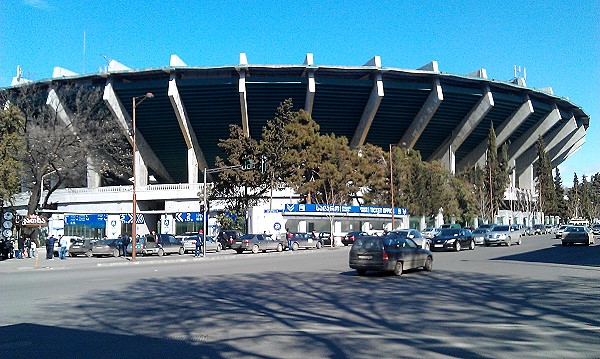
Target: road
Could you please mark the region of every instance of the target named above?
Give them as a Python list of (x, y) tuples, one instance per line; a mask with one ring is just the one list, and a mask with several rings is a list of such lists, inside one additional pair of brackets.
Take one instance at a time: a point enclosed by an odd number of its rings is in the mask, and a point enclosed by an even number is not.
[(33, 259), (0, 261), (0, 356), (8, 358), (112, 358), (117, 357), (140, 358), (215, 358), (263, 357), (270, 358), (450, 358), (516, 358), (537, 357), (560, 358), (597, 358), (600, 351), (600, 245), (563, 247), (548, 235), (524, 238), (522, 246), (478, 247), (473, 251), (434, 253), (434, 271), (411, 271), (399, 277), (375, 273), (360, 278), (348, 266), (348, 247), (331, 249), (237, 255), (227, 252), (196, 259), (190, 257), (142, 258), (134, 264), (120, 258), (110, 259), (71, 258), (66, 261), (40, 259), (37, 270)]

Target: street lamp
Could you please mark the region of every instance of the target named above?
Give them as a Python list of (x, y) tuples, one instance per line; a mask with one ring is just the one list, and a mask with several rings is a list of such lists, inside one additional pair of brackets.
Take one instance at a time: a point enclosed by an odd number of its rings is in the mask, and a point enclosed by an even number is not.
[(390, 171), (390, 175), (391, 197), (391, 210), (392, 214), (391, 221), (391, 228), (392, 232), (394, 229), (395, 223), (395, 218), (394, 197), (394, 193), (393, 172), (392, 150), (393, 145), (394, 144), (389, 144), (389, 153)]
[(40, 192), (39, 207), (39, 211), (41, 211), (43, 203), (43, 188), (44, 180), (46, 177), (55, 173), (62, 169), (63, 168), (58, 168), (41, 176), (40, 185)]
[[(137, 206), (136, 189), (137, 185), (136, 164), (137, 151), (136, 142), (136, 107), (142, 103), (145, 99), (154, 97), (153, 93), (149, 92), (144, 95), (135, 97), (132, 97), (132, 121), (133, 143), (132, 147), (133, 151), (133, 160), (132, 164), (133, 178), (133, 193), (132, 204), (133, 208), (132, 213), (133, 218), (132, 219), (132, 261), (136, 261), (136, 253), (137, 235), (136, 231), (137, 219), (137, 212), (136, 208)], [(141, 99), (140, 101), (136, 103), (137, 99)]]

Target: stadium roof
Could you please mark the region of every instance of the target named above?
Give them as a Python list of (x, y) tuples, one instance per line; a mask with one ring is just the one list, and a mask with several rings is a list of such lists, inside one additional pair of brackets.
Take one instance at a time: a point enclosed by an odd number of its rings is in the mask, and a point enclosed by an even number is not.
[[(436, 61), (415, 70), (383, 67), (377, 55), (363, 66), (335, 66), (315, 65), (309, 53), (302, 65), (256, 65), (247, 63), (245, 54), (240, 54), (240, 64), (229, 66), (203, 67), (188, 66), (176, 56), (172, 55), (169, 67), (133, 70), (113, 60), (105, 72), (81, 75), (55, 67), (53, 78), (35, 82), (52, 86), (72, 82), (104, 87), (105, 102), (123, 126), (131, 126), (131, 98), (152, 92), (155, 97), (136, 108), (137, 128), (145, 149), (142, 154), (150, 172), (167, 182), (184, 183), (197, 181), (198, 173), (188, 175), (194, 165), (213, 167), (215, 157), (222, 154), (218, 146), (219, 140), (229, 137), (229, 124), (240, 124), (249, 136), (259, 138), (263, 127), (283, 100), (292, 98), (295, 109), (305, 108), (320, 126), (322, 133), (334, 133), (348, 138), (352, 146), (370, 143), (386, 148), (393, 144), (419, 150), (425, 160), (440, 160), (451, 169), (460, 169), (483, 160), (490, 121), (494, 126), (500, 144), (509, 141), (509, 154), (520, 174), (536, 160), (531, 152), (538, 137), (543, 136), (554, 167), (565, 160), (583, 144), (590, 119), (584, 110), (566, 98), (555, 96), (550, 89), (534, 89), (526, 87), (525, 79), (517, 78), (507, 82), (489, 78), (483, 68), (465, 76), (440, 72)], [(14, 86), (28, 82), (20, 78), (15, 80)], [(196, 155), (191, 161), (188, 155), (190, 151)]]

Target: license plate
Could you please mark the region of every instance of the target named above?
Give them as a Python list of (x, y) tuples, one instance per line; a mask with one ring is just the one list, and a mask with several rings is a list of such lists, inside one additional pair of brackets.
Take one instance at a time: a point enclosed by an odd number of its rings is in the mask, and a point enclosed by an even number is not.
[(358, 258), (361, 259), (365, 259), (369, 260), (373, 258), (372, 257), (371, 255), (359, 255)]
[(435, 244), (434, 247), (443, 247), (443, 244)]

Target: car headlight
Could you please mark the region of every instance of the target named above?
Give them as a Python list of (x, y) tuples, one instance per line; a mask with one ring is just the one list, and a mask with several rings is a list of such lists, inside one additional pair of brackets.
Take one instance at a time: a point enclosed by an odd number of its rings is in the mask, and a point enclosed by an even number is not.
[(449, 239), (448, 238), (447, 243), (453, 243), (457, 240), (454, 238), (453, 239)]

